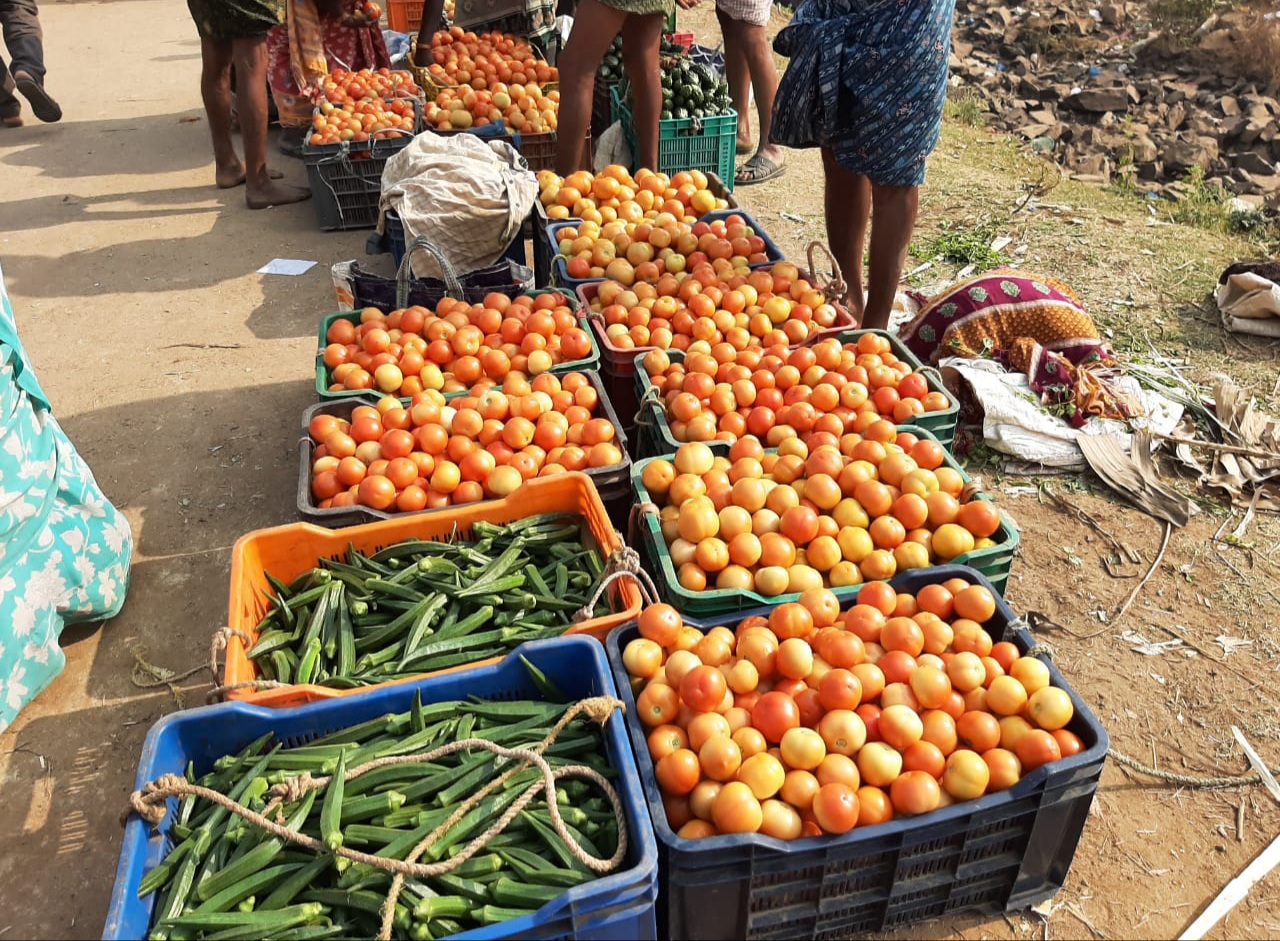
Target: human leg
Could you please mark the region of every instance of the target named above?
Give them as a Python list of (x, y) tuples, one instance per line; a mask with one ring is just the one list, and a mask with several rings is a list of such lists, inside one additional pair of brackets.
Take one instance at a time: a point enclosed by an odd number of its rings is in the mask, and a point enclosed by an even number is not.
[(863, 257), (872, 202), (871, 184), (866, 177), (842, 167), (829, 147), (822, 147), (824, 173), (824, 209), (829, 247), (839, 266), (848, 291), (846, 305), (859, 321), (863, 320), (864, 306), (863, 283)]
[[(746, 24), (730, 16), (717, 5), (716, 13), (722, 34), (726, 77), (731, 99), (738, 116), (736, 152), (744, 155), (752, 152), (751, 124), (749, 110), (752, 81), (744, 40)], [(760, 140), (767, 141), (767, 129), (761, 131)]]
[(201, 93), (208, 120), (215, 161), (215, 179), (219, 188), (229, 188), (244, 182), (245, 168), (236, 151), (232, 140), (230, 71), (232, 59), (232, 42), (201, 38), (202, 67), (201, 78)]
[(785, 165), (785, 155), (783, 149), (769, 140), (775, 98), (778, 86), (778, 76), (770, 45), (767, 40), (765, 26), (740, 24), (740, 42), (750, 73), (750, 87), (754, 89), (759, 131), (759, 144), (753, 157), (740, 168), (735, 181), (744, 184), (764, 182), (781, 174)]
[(633, 102), (633, 116), (638, 152), (635, 157), (639, 166), (656, 170), (658, 165), (659, 130), (662, 101), (661, 75), (659, 68), (659, 57), (661, 38), (666, 18), (661, 14), (631, 15), (622, 26), (623, 44), (623, 64), (630, 83)]
[(310, 197), (310, 190), (275, 181), (271, 176), (266, 165), (268, 125), (267, 58), (266, 37), (265, 33), (256, 36), (232, 40), (232, 55), (239, 78), (240, 91), (237, 96), (237, 106), (241, 121), (241, 132), (245, 155), (244, 166), (244, 179), (246, 186), (246, 202), (252, 210), (301, 201)]
[(866, 306), (861, 325), (866, 328), (885, 329), (888, 325), (917, 217), (919, 186), (883, 186), (871, 184), (871, 197), (873, 223), (871, 227), (868, 291)]
[(558, 113), (555, 171), (563, 177), (585, 168), (583, 143), (589, 129), (596, 71), (613, 39), (623, 28), (628, 14), (594, 0), (582, 0), (578, 7), (569, 39), (558, 59), (561, 95)]
[[(4, 0), (0, 5), (0, 23), (11, 59), (9, 67), (13, 85), (30, 103), (33, 111), (40, 120), (52, 123), (62, 118), (61, 108), (43, 87), (45, 72), (43, 53), (42, 32), (38, 17), (38, 9), (35, 0)], [(8, 104), (0, 98), (0, 109)], [(7, 89), (11, 82), (3, 81)]]

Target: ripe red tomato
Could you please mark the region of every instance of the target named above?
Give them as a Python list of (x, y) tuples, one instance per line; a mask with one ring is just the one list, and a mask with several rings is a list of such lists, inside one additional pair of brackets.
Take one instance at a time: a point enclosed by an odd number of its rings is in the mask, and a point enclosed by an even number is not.
[(688, 671), (680, 681), (679, 694), (682, 701), (690, 708), (697, 712), (711, 712), (719, 706), (724, 697), (727, 685), (724, 674), (717, 668), (703, 664)]
[(751, 711), (752, 725), (762, 733), (770, 744), (778, 744), (788, 730), (800, 726), (800, 711), (794, 699), (784, 693), (775, 690), (764, 694), (755, 704)]

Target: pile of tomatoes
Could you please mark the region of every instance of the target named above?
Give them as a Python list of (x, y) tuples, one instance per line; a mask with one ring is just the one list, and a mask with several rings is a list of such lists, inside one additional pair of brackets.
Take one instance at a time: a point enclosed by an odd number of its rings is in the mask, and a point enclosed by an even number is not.
[(527, 41), (502, 33), (486, 33), (479, 35), (455, 27), (435, 33), (432, 45), (433, 62), (427, 70), (442, 88), (435, 98), (425, 106), (424, 118), (427, 124), (439, 130), (464, 129), (502, 123), (512, 132), (527, 133), (551, 132), (557, 128), (558, 90), (544, 90), (544, 85), (558, 81), (558, 70), (537, 56)]
[(541, 58), (526, 40), (501, 32), (486, 32), (479, 35), (456, 26), (435, 32), (432, 42), (432, 62), (426, 70), (441, 85), (468, 86), (476, 90), (492, 89), (497, 83), (516, 84), (536, 83), (541, 84), (558, 81), (558, 70)]
[(607, 278), (628, 286), (638, 282), (655, 283), (665, 273), (676, 275), (703, 264), (723, 260), (729, 272), (746, 272), (748, 265), (767, 263), (766, 243), (741, 216), (733, 215), (710, 222), (684, 223), (673, 214), (662, 212), (652, 220), (633, 222), (618, 220), (601, 225), (584, 221), (578, 225), (566, 225), (557, 232), (559, 255), (565, 259), (568, 276), (575, 279)]
[(415, 100), (421, 93), (410, 72), (383, 68), (375, 71), (366, 69), (354, 73), (339, 69), (332, 72), (320, 87), (309, 143), (318, 145), (402, 136), (416, 132)]
[[(788, 345), (802, 343), (818, 331), (834, 328), (840, 312), (789, 262), (779, 261), (767, 270), (740, 271), (721, 258), (713, 262), (700, 264), (684, 275), (662, 274), (653, 284), (641, 279), (629, 286), (609, 279), (598, 284), (589, 307), (604, 320), (606, 339), (613, 348), (630, 350), (649, 347), (728, 356), (731, 350), (746, 364), (755, 358), (740, 351), (770, 349), (781, 356)], [(653, 360), (656, 375), (662, 359)]]
[(784, 440), (776, 451), (766, 452), (758, 439), (748, 434), (734, 442), (727, 457), (716, 456), (704, 442), (683, 443), (672, 459), (656, 458), (645, 463), (641, 478), (650, 498), (659, 508), (659, 524), (681, 587), (696, 593), (710, 588), (753, 591), (769, 597), (823, 587), (844, 587), (891, 577), (900, 571), (954, 561), (971, 551), (996, 545), (991, 538), (1000, 527), (1000, 513), (990, 501), (965, 498), (965, 484), (960, 472), (944, 465), (946, 452), (938, 442), (899, 432), (891, 422), (878, 418), (860, 434), (815, 433), (808, 444), (795, 437)]
[(1052, 684), (1048, 667), (1007, 640), (996, 641), (984, 626), (995, 614), (996, 602), (987, 588), (954, 578), (902, 595), (884, 582), (869, 582), (846, 612), (831, 591), (816, 588), (762, 616), (703, 632), (684, 625), (678, 611), (664, 604), (650, 606), (639, 617), (639, 634), (622, 652), (636, 698), (636, 715), (648, 730), (648, 745), (670, 827), (684, 838), (757, 832), (784, 840), (846, 832), (1008, 789), (1031, 770), (1084, 750), (1082, 739), (1067, 728), (1075, 714), (1070, 694)]
[(579, 171), (563, 178), (548, 170), (539, 171), (540, 200), (548, 217), (553, 220), (576, 218), (599, 225), (614, 221), (634, 222), (654, 218), (660, 213), (668, 213), (689, 224), (709, 212), (728, 207), (727, 201), (711, 193), (707, 176), (699, 170), (677, 172), (673, 177), (646, 169), (637, 170), (634, 176), (622, 165), (609, 165), (597, 174)]
[(591, 337), (580, 325), (564, 294), (550, 292), (513, 298), (494, 292), (477, 305), (450, 298), (441, 299), (434, 312), (417, 305), (385, 314), (375, 307), (361, 310), (358, 324), (346, 319), (335, 319), (328, 328), (322, 358), (329, 375), (329, 391), (369, 390), (407, 398), (427, 389), (447, 393), (464, 391), (481, 378), (502, 381), (510, 375), (537, 376), (562, 363), (588, 359), (593, 349)]
[(442, 89), (433, 101), (427, 104), (424, 113), (425, 122), (439, 131), (480, 127), (492, 124), (503, 124), (509, 131), (523, 134), (553, 132), (558, 128), (557, 113), (560, 96), (558, 89), (546, 92), (536, 83), (506, 85), (498, 82), (491, 90), (477, 90), (468, 85)]
[(616, 465), (624, 460), (615, 426), (604, 416), (597, 391), (583, 373), (570, 373), (561, 378), (545, 373), (530, 381), (512, 374), (500, 386), (489, 379), (476, 384), (467, 395), (446, 401), (441, 393), (433, 390), (417, 393), (407, 406), (394, 396), (381, 397), (376, 406), (356, 405), (348, 421), (327, 413), (313, 416), (308, 431), (316, 446), (312, 452), (311, 491), (320, 508), (360, 505), (391, 512), (409, 512), (507, 496), (532, 477)]
[(878, 417), (888, 417), (898, 424), (907, 424), (921, 414), (950, 409), (951, 403), (945, 393), (929, 390), (926, 378), (909, 363), (896, 357), (887, 336), (865, 332), (856, 341), (842, 344), (835, 338), (822, 339), (810, 346), (789, 349), (739, 350), (735, 344), (721, 341), (706, 352), (688, 352), (682, 361), (673, 361), (662, 349), (652, 350), (641, 359), (677, 441), (735, 440), (745, 434), (755, 435), (768, 447), (777, 447), (784, 439), (821, 430), (836, 435), (862, 430)]

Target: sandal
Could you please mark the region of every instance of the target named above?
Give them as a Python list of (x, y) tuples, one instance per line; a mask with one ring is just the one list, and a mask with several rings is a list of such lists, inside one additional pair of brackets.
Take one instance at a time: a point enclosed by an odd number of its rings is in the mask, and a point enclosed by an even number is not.
[(767, 158), (757, 154), (744, 163), (737, 171), (734, 178), (736, 185), (751, 185), (763, 183), (783, 175), (786, 170), (786, 164), (776, 164)]

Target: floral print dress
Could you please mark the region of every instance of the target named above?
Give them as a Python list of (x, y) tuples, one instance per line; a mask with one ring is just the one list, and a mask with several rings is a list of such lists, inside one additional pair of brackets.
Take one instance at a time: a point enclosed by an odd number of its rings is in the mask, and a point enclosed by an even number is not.
[(57, 640), (65, 624), (110, 618), (119, 612), (126, 595), (133, 540), (127, 521), (100, 491), (92, 474), (55, 419), (18, 338), (14, 316), (0, 270), (0, 732), (9, 726), (22, 708), (55, 679), (66, 662)]

